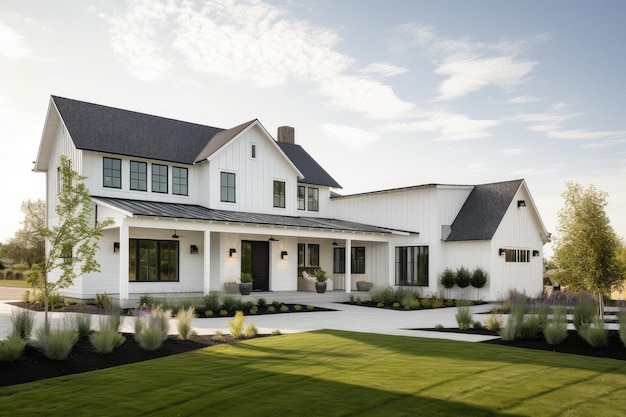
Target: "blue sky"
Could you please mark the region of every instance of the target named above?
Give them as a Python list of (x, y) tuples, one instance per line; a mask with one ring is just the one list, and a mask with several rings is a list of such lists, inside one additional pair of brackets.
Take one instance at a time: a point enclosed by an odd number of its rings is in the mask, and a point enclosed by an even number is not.
[(122, 1), (37, 1), (5, 0), (0, 15), (0, 139), (4, 146), (0, 157), (3, 197), (0, 220), (0, 241), (7, 241), (20, 226), (21, 201), (45, 197), (44, 175), (32, 173), (50, 94), (225, 128), (257, 117), (272, 135), (281, 124), (295, 127), (296, 139), (335, 177), (345, 194), (429, 183), (476, 184), (525, 178), (548, 231), (555, 232), (566, 180), (591, 185), (609, 193), (607, 212), (618, 235), (626, 237), (626, 125), (622, 95), (626, 92), (625, 1), (318, 1), (196, 1), (160, 0)]

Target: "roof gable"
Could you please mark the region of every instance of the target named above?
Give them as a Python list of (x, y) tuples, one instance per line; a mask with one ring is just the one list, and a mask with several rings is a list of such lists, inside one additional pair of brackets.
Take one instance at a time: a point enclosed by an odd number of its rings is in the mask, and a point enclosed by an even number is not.
[(301, 183), (326, 186), (334, 188), (342, 188), (340, 184), (331, 177), (304, 149), (299, 145), (282, 142), (276, 142), (280, 148), (287, 156), (304, 176), (304, 178), (298, 181)]
[(450, 234), (445, 240), (450, 241), (485, 240), (491, 239), (494, 235), (512, 201), (524, 180), (515, 180), (513, 181), (478, 185), (474, 187), (452, 224)]

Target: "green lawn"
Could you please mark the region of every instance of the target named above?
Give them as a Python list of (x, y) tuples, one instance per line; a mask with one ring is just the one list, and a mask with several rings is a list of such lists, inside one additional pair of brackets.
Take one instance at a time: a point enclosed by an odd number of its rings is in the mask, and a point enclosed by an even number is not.
[(137, 364), (0, 389), (0, 415), (120, 416), (124, 415), (177, 416), (205, 415), (210, 416), (573, 416), (623, 416), (626, 391), (626, 362), (472, 343), (334, 331), (313, 332), (255, 339), (231, 345), (222, 345), (202, 350)]
[(32, 286), (25, 280), (10, 280), (0, 279), (0, 286), (15, 287), (32, 288)]

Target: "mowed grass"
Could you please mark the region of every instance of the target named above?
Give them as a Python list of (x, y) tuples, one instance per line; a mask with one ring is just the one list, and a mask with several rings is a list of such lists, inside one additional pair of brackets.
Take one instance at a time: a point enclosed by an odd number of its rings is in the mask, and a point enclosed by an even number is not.
[(626, 363), (618, 361), (472, 343), (336, 331), (313, 332), (255, 339), (230, 345), (224, 345), (136, 364), (4, 388), (0, 392), (0, 415), (124, 416), (129, 415), (173, 416), (437, 416), (624, 416), (626, 411)]

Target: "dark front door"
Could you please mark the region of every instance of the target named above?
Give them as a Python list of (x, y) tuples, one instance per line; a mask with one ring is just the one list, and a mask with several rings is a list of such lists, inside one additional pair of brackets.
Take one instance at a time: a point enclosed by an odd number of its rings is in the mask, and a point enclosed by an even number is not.
[(269, 242), (265, 241), (242, 241), (242, 272), (248, 272), (252, 274), (253, 280), (253, 289), (257, 291), (269, 291)]

